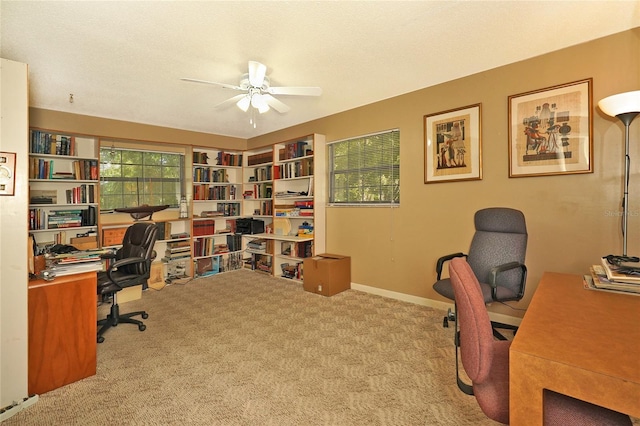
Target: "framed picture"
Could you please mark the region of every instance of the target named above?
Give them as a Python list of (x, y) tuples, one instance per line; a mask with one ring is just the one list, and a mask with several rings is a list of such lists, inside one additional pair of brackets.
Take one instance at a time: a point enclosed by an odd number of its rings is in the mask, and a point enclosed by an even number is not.
[(519, 177), (583, 173), (591, 173), (593, 160), (592, 137), (592, 78), (511, 96), (508, 97), (509, 124), (509, 177)]
[(0, 195), (6, 195), (13, 196), (15, 189), (15, 180), (16, 158), (16, 154), (8, 152), (0, 152)]
[(425, 152), (425, 168), (424, 183), (431, 183), (482, 179), (481, 134), (481, 103), (456, 109), (437, 113), (424, 116)]

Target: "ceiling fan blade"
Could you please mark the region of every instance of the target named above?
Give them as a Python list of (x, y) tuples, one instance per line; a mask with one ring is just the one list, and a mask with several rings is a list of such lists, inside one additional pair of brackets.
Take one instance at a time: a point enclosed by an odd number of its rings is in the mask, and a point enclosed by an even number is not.
[(290, 107), (274, 97), (268, 94), (264, 94), (262, 97), (267, 104), (274, 109), (280, 113), (285, 113), (289, 111), (290, 111)]
[(269, 87), (266, 92), (277, 95), (289, 95), (312, 96), (320, 96), (323, 90), (319, 87)]
[(265, 65), (256, 61), (248, 61), (249, 77), (249, 81), (252, 86), (259, 88), (263, 86), (266, 73), (266, 69), (267, 69)]
[(245, 90), (240, 87), (241, 86), (227, 84), (197, 79), (189, 78), (182, 78), (179, 80), (190, 82), (200, 83), (205, 84), (221, 86), (221, 87), (236, 90)]
[(238, 102), (241, 99), (247, 96), (246, 94), (239, 94), (224, 101), (214, 106), (214, 108), (222, 108), (227, 107)]

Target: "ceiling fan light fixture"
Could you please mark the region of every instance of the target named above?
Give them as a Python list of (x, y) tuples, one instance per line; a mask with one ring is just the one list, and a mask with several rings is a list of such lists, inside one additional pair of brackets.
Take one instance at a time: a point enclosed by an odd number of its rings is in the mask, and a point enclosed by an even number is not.
[(247, 111), (251, 103), (251, 97), (248, 95), (239, 100), (236, 105), (244, 112), (248, 112)]
[(261, 114), (268, 111), (269, 110), (269, 106), (261, 93), (254, 93), (251, 97), (251, 106), (252, 106), (257, 109)]

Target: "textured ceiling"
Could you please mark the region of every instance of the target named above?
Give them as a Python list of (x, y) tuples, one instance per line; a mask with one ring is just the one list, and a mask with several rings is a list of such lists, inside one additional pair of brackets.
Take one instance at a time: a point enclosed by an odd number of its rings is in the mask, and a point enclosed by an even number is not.
[[(290, 2), (268, 1), (122, 1), (1, 1), (1, 57), (30, 64), (30, 106), (49, 109), (244, 138), (252, 137), (580, 43), (640, 26), (640, 1), (298, 1)], [(320, 86), (324, 92), (319, 98), (279, 96), (292, 110), (284, 115), (273, 110), (258, 116), (256, 129), (248, 123), (250, 116), (234, 106), (215, 108), (218, 103), (239, 93), (225, 88), (180, 81), (181, 76), (237, 85), (250, 59), (266, 63), (272, 86)], [(72, 92), (75, 102), (68, 102)]]

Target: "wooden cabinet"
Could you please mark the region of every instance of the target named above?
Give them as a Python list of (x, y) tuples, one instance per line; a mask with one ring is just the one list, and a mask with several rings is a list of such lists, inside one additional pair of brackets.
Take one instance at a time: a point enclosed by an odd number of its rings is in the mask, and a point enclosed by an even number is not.
[(41, 394), (79, 380), (96, 374), (97, 311), (96, 302), (97, 277), (95, 272), (58, 277), (52, 281), (36, 280), (28, 281), (28, 394)]

